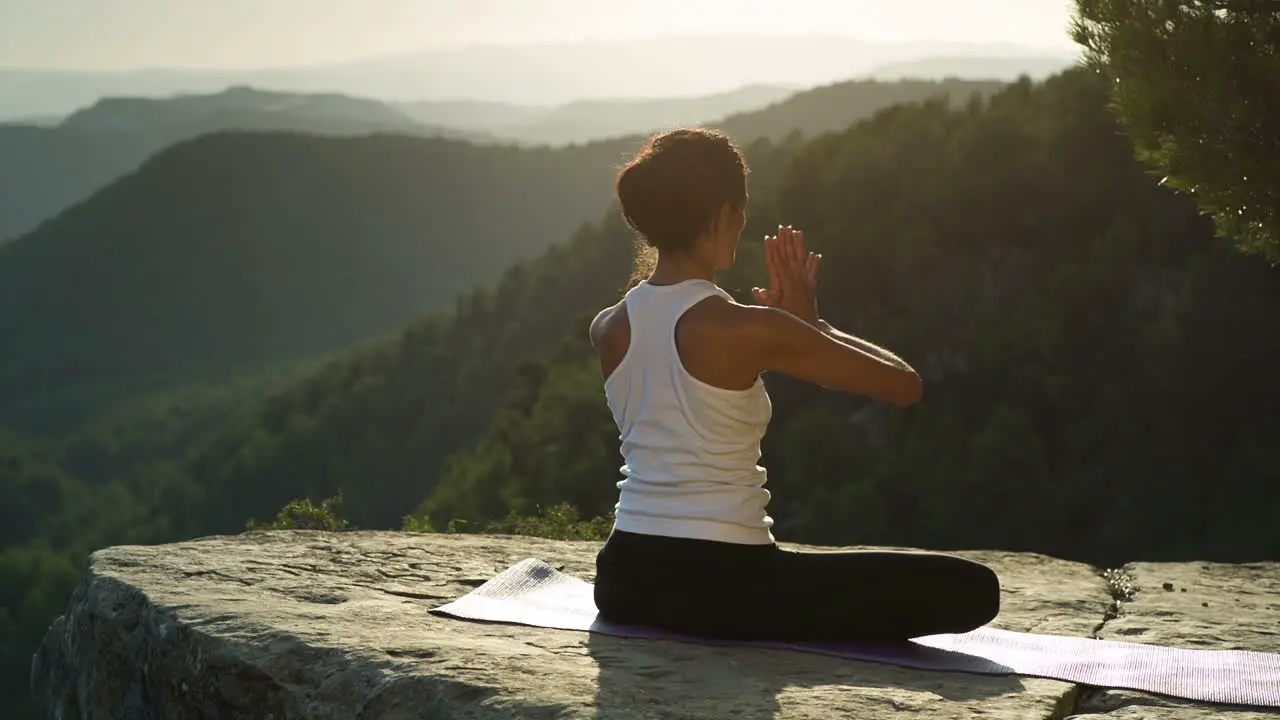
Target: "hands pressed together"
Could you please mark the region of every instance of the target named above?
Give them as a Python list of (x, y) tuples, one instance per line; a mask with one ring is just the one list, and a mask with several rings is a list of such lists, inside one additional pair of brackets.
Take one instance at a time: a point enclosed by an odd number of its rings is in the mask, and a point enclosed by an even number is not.
[(803, 232), (788, 226), (780, 226), (777, 235), (765, 237), (766, 262), (770, 279), (770, 287), (766, 289), (757, 287), (752, 289), (755, 300), (760, 305), (779, 308), (813, 325), (819, 322), (819, 317), (816, 295), (819, 267), (822, 256), (805, 249)]

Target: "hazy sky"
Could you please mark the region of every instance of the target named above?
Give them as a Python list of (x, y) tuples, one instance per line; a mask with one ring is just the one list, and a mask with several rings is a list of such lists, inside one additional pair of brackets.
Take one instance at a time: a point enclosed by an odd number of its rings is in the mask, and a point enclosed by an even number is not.
[(165, 66), (237, 68), (324, 63), (452, 45), (714, 34), (755, 35), (823, 33), (875, 41), (936, 40), (971, 42), (1006, 42), (1055, 49), (1074, 48), (1065, 34), (1072, 0), (588, 0), (0, 0), (0, 67), (112, 69)]

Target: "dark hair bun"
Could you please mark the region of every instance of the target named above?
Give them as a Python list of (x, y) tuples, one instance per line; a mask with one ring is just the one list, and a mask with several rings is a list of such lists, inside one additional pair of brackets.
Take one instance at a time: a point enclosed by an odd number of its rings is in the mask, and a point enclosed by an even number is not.
[(691, 247), (726, 202), (739, 209), (746, 200), (746, 167), (740, 152), (727, 136), (714, 131), (702, 129), (680, 129), (653, 137), (619, 173), (615, 187), (624, 219), (651, 246), (664, 250), (681, 250)]

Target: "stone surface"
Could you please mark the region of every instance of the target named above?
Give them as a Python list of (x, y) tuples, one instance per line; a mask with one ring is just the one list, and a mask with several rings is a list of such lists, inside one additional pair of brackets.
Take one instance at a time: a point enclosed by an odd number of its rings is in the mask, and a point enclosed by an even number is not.
[[(583, 579), (592, 579), (596, 544), (507, 537), (364, 532), (344, 533), (273, 532), (209, 538), (158, 547), (116, 547), (96, 553), (64, 616), (51, 627), (33, 663), (32, 690), (46, 717), (68, 720), (116, 718), (314, 718), (318, 720), (429, 718), (738, 718), (925, 717), (1048, 718), (1088, 712), (1110, 720), (1159, 712), (1181, 719), (1184, 706), (1137, 696), (1077, 693), (1069, 684), (1048, 680), (921, 672), (792, 652), (715, 648), (675, 642), (628, 640), (570, 632), (462, 621), (431, 615), (428, 610), (458, 597), (522, 558), (537, 557)], [(992, 565), (1002, 577), (1003, 609), (995, 625), (1009, 629), (1085, 636), (1120, 633), (1147, 606), (1154, 619), (1165, 605), (1143, 605), (1153, 591), (1144, 586), (1125, 607), (1127, 614), (1102, 624), (1113, 602), (1106, 582), (1091, 567), (1036, 555), (977, 552), (961, 554)], [(1139, 583), (1186, 583), (1187, 617), (1241, 591), (1229, 578), (1156, 568), (1134, 567)], [(1260, 566), (1258, 572), (1273, 584), (1260, 590), (1248, 608), (1275, 608), (1277, 571)], [(1204, 628), (1222, 633), (1240, 618), (1205, 617)]]
[[(1280, 563), (1223, 564), (1201, 563), (1132, 563), (1123, 569), (1130, 579), (1134, 590), (1132, 597), (1119, 605), (1120, 614), (1106, 622), (1097, 635), (1101, 638), (1205, 649), (1244, 649), (1280, 653)], [(1076, 718), (1095, 720), (1188, 720), (1207, 716), (1204, 706), (1129, 691), (1097, 690), (1079, 695)], [(1231, 720), (1250, 720), (1280, 717), (1280, 710), (1214, 708), (1211, 716)]]

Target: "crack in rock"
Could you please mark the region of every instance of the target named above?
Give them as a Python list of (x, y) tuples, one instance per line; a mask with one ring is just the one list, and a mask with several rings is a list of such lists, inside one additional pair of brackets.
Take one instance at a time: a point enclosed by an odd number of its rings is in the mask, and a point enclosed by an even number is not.
[(377, 591), (395, 596), (418, 600), (449, 600), (453, 598), (447, 596), (428, 593), (390, 589), (369, 584), (359, 583), (351, 583), (355, 586)]
[[(1099, 570), (1098, 575), (1105, 581), (1107, 591), (1112, 600), (1101, 618), (1090, 634), (1093, 639), (1101, 639), (1101, 632), (1110, 621), (1123, 615), (1123, 604), (1132, 601), (1139, 588), (1134, 577), (1126, 567)], [(1059, 701), (1047, 720), (1062, 720), (1078, 715), (1087, 709), (1096, 710), (1098, 698), (1108, 690), (1090, 685), (1076, 684), (1071, 686)]]

